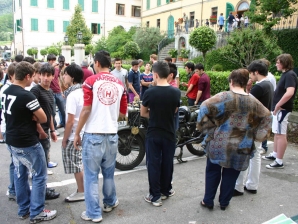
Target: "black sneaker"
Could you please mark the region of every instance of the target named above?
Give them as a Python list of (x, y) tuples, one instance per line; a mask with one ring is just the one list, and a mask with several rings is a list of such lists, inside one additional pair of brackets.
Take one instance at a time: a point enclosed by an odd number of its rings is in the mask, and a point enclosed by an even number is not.
[(268, 165), (266, 165), (266, 168), (271, 169), (283, 169), (284, 167), (284, 165), (282, 164), (280, 164), (275, 161), (274, 162)]
[(235, 189), (234, 190), (233, 197), (240, 196), (241, 196), (245, 193), (239, 191)]
[(266, 160), (270, 160), (274, 161), (276, 158), (276, 156), (275, 158), (271, 152), (270, 154), (266, 156), (262, 156), (262, 159)]
[(256, 194), (257, 192), (257, 190), (255, 190), (247, 189), (245, 185), (244, 190), (252, 194)]

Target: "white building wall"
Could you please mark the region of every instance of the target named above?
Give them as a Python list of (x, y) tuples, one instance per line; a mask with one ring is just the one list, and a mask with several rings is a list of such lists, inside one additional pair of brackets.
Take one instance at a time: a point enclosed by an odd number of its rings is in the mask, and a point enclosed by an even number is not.
[[(23, 39), (24, 37), (24, 55), (27, 55), (27, 49), (34, 47), (40, 50), (55, 43), (63, 42), (65, 34), (63, 31), (63, 21), (70, 21), (72, 16), (74, 13), (74, 9), (78, 2), (77, 0), (70, 0), (70, 10), (63, 10), (63, 0), (55, 0), (53, 9), (47, 8), (47, 0), (38, 0), (38, 6), (36, 7), (30, 6), (30, 0), (23, 0), (23, 19), (22, 30), (15, 33), (15, 47), (18, 54), (23, 50)], [(103, 36), (108, 36), (108, 32), (117, 26), (121, 25), (127, 30), (132, 26), (140, 26), (141, 22), (141, 17), (132, 17), (132, 6), (141, 6), (141, 0), (98, 0), (98, 12), (92, 12), (92, 0), (85, 0), (83, 15), (87, 25), (91, 30), (91, 23), (101, 24), (101, 31), (100, 35), (94, 34), (92, 41), (94, 43)], [(21, 8), (19, 5), (19, 0), (13, 0), (15, 4), (14, 21), (15, 25), (17, 20), (22, 18), (21, 12)], [(125, 4), (125, 15), (116, 15), (116, 3), (121, 4)], [(54, 24), (55, 32), (47, 32), (47, 20), (54, 20)], [(38, 19), (38, 31), (31, 31), (31, 18)], [(22, 37), (22, 31), (24, 32), (24, 36)]]

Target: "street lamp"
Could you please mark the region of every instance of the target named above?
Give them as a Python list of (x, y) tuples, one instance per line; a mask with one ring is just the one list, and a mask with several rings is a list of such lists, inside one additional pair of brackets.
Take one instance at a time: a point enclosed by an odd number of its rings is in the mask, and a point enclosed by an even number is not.
[(80, 43), (81, 43), (82, 37), (82, 32), (80, 30), (77, 34), (77, 38), (79, 42)]
[(68, 45), (68, 35), (65, 35), (64, 37), (65, 45)]

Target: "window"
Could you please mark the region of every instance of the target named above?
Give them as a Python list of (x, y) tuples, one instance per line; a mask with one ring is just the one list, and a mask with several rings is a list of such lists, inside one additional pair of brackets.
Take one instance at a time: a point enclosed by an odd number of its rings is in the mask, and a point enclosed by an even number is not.
[(247, 2), (243, 2), (238, 6), (238, 10), (236, 11), (242, 11), (250, 9), (249, 8), (249, 4)]
[(217, 24), (217, 19), (218, 7), (213, 7), (212, 9), (211, 7), (211, 11), (210, 22), (212, 24)]
[(146, 24), (147, 29), (150, 25), (150, 22), (148, 20), (146, 23)]
[(69, 10), (69, 0), (63, 0), (63, 9), (65, 10)]
[(38, 19), (31, 18), (31, 31), (38, 31)]
[(160, 6), (161, 4), (161, 0), (157, 0), (157, 6)]
[(156, 25), (159, 29), (160, 27), (160, 19), (157, 19), (157, 25)]
[(63, 32), (66, 32), (67, 30), (68, 25), (69, 27), (69, 21), (63, 21)]
[(124, 14), (125, 10), (125, 5), (123, 4), (116, 4), (116, 14), (119, 15), (124, 15), (125, 13)]
[(48, 27), (48, 32), (54, 32), (54, 20), (49, 20), (47, 21)]
[(92, 0), (92, 12), (98, 12), (98, 0)]
[(16, 20), (16, 31), (21, 31), (22, 24), (21, 19), (20, 20)]
[(83, 12), (84, 10), (84, 0), (78, 0), (78, 3), (81, 7)]
[(54, 8), (54, 0), (47, 0), (47, 7), (50, 8)]
[(194, 27), (194, 24), (195, 12), (190, 12), (190, 23), (189, 27), (191, 28)]
[(139, 6), (132, 6), (132, 17), (141, 17), (141, 7)]
[[(30, 6), (38, 6), (38, 4), (37, 0), (30, 0)], [(21, 5), (21, 0), (20, 2), (20, 7)]]
[(100, 24), (95, 23), (91, 23), (91, 30), (92, 34), (100, 34), (100, 30), (101, 28)]
[(150, 8), (150, 0), (147, 0), (146, 3), (146, 9), (149, 10)]

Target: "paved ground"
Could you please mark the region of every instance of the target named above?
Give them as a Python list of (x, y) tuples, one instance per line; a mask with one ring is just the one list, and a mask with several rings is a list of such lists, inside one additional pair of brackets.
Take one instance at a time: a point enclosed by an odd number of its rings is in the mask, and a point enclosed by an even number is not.
[[(214, 211), (210, 211), (198, 205), (203, 196), (204, 192), (204, 173), (206, 158), (197, 158), (186, 152), (184, 156), (191, 160), (183, 164), (176, 164), (174, 172), (174, 188), (176, 192), (175, 196), (165, 201), (162, 207), (154, 207), (143, 200), (143, 196), (147, 193), (148, 189), (147, 174), (145, 167), (140, 165), (136, 170), (129, 172), (123, 172), (117, 171), (115, 177), (118, 197), (120, 204), (115, 210), (107, 214), (103, 214), (103, 222), (116, 224), (129, 223), (134, 224), (165, 223), (169, 224), (176, 223), (180, 224), (195, 221), (197, 223), (261, 223), (274, 217), (282, 213), (290, 217), (298, 214), (298, 160), (298, 151), (297, 146), (290, 145), (287, 150), (285, 157), (285, 169), (279, 170), (269, 170), (265, 168), (267, 161), (262, 161), (262, 165), (259, 190), (257, 194), (253, 195), (246, 193), (244, 196), (233, 198), (230, 205), (226, 211), (221, 211), (218, 205), (216, 198)], [(61, 193), (60, 198), (50, 201), (46, 201), (46, 209), (58, 209), (58, 216), (53, 220), (47, 222), (53, 224), (62, 224), (89, 223), (80, 219), (81, 212), (85, 210), (85, 206), (84, 202), (72, 203), (65, 203), (64, 198), (77, 189), (72, 175), (68, 175), (64, 174), (60, 149), (61, 139), (56, 143), (52, 143), (51, 156), (51, 160), (59, 163), (58, 167), (52, 169), (55, 174), (48, 177), (48, 186), (56, 186), (56, 191)], [(17, 218), (17, 206), (16, 202), (8, 201), (6, 194), (8, 182), (8, 167), (10, 160), (10, 156), (3, 143), (0, 147), (2, 153), (0, 160), (2, 174), (0, 178), (0, 224), (12, 223), (16, 224), (21, 223), (28, 223), (29, 219), (24, 221)], [(269, 145), (271, 150), (274, 145)]]

